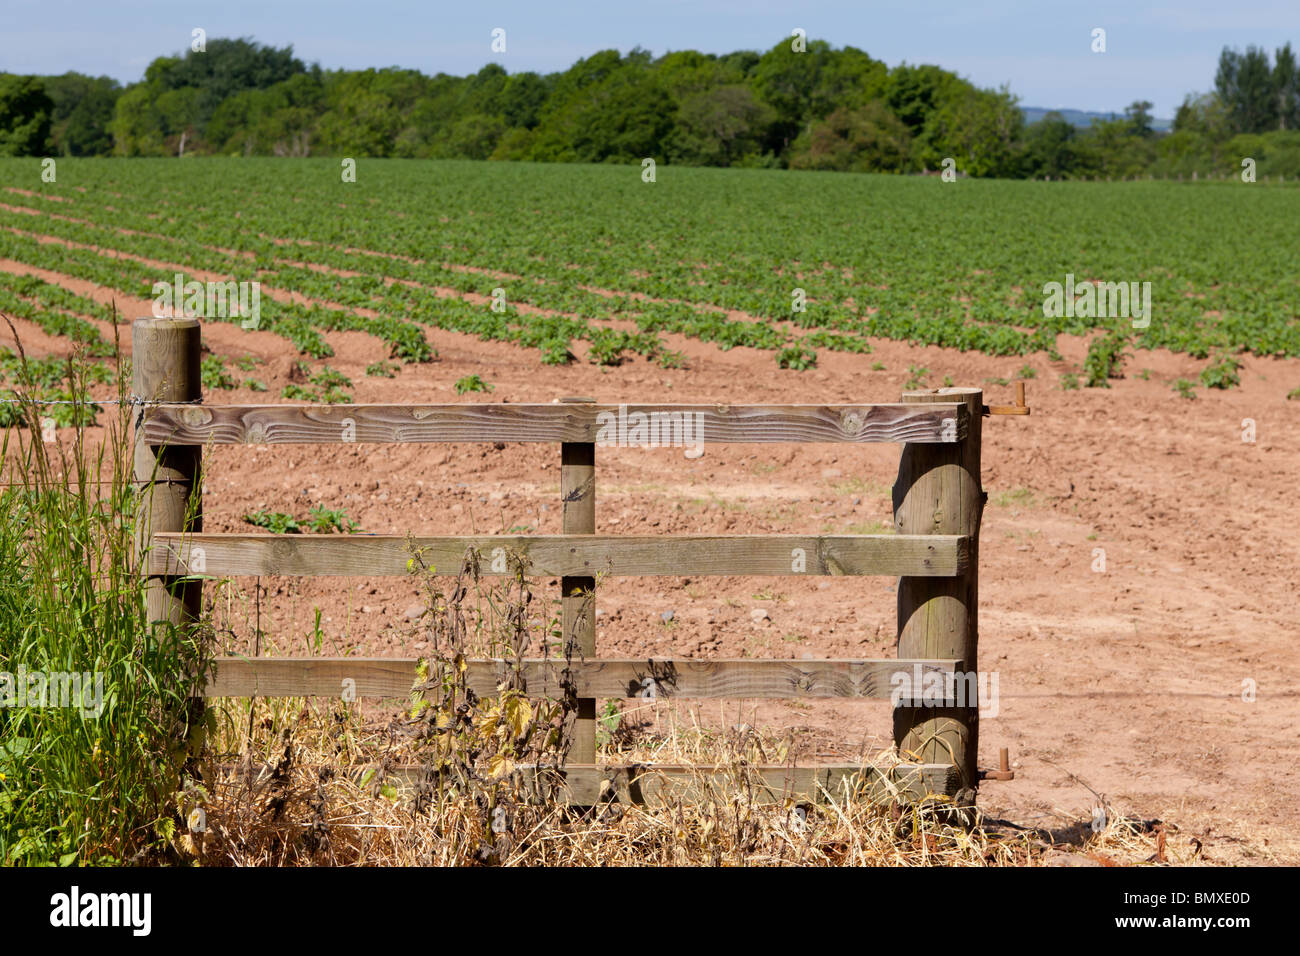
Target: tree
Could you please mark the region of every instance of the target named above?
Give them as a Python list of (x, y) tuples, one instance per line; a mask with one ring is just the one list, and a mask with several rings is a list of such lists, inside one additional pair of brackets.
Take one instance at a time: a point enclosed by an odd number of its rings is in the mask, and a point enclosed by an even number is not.
[(1231, 134), (1232, 123), (1227, 107), (1216, 92), (1199, 96), (1189, 94), (1177, 111), (1173, 123), (1174, 132), (1185, 131), (1220, 140), (1228, 138)]
[(1273, 75), (1273, 85), (1279, 129), (1290, 130), (1300, 129), (1300, 72), (1291, 45), (1288, 43), (1275, 52)]
[(112, 127), (115, 154), (126, 156), (167, 156), (165, 137), (160, 118), (155, 108), (155, 90), (147, 83), (131, 86), (119, 97), (115, 105)]
[(1235, 132), (1258, 133), (1276, 128), (1278, 119), (1277, 104), (1274, 94), (1274, 78), (1266, 51), (1249, 45), (1244, 55), (1226, 47), (1222, 50), (1215, 82), (1217, 95), (1227, 108)]
[(1078, 159), (1073, 145), (1078, 131), (1059, 112), (1053, 111), (1046, 114), (1041, 120), (1027, 126), (1024, 133), (1021, 168), (1022, 174), (1032, 178), (1050, 177), (1055, 180), (1074, 172), (1077, 167)]
[(932, 112), (927, 120), (921, 137), (920, 156), (927, 168), (937, 168), (945, 157), (953, 157), (960, 169), (973, 176), (1013, 176), (1016, 170), (1018, 146), (1024, 126), (1023, 115), (1015, 98), (1005, 89), (1001, 91), (981, 90), (963, 82), (960, 87), (944, 94), (939, 107)]
[(889, 107), (914, 135), (919, 135), (934, 112), (963, 86), (970, 86), (952, 74), (934, 65), (912, 66), (904, 63), (890, 71), (884, 83), (884, 100)]
[(457, 120), (437, 142), (433, 155), (440, 158), (483, 160), (491, 156), (507, 127), (499, 116), (481, 113), (472, 113)]
[(748, 80), (752, 79), (754, 71), (761, 60), (761, 55), (754, 51), (746, 50), (723, 55), (718, 58), (719, 65), (726, 71), (726, 75), (735, 75)]
[(759, 102), (746, 86), (735, 84), (700, 91), (688, 96), (679, 106), (670, 145), (669, 155), (672, 161), (695, 165), (728, 166), (745, 156), (759, 151), (763, 131), (770, 122), (773, 115), (771, 109)]
[(905, 125), (878, 99), (855, 109), (842, 108), (831, 113), (826, 119), (819, 122), (793, 145), (790, 166), (795, 169), (813, 169), (863, 172), (904, 170), (910, 167), (911, 136)]
[(509, 83), (509, 75), (498, 63), (488, 63), (476, 74), (467, 77), (462, 89), (462, 97), (459, 105), (461, 113), (501, 114), (504, 95)]
[(594, 90), (586, 104), (573, 113), (572, 142), (578, 161), (595, 162), (631, 162), (662, 153), (662, 146), (672, 129), (676, 103), (648, 70), (634, 65), (618, 72)]
[(1078, 140), (1077, 145), (1081, 166), (1093, 174), (1121, 178), (1136, 175), (1147, 168), (1155, 156), (1154, 144), (1135, 134), (1129, 121), (1125, 119), (1096, 120)]
[(204, 131), (208, 120), (223, 100), (230, 96), (249, 89), (267, 89), (306, 69), (302, 62), (294, 57), (291, 45), (281, 49), (261, 45), (248, 38), (233, 39), (215, 38), (207, 41), (205, 52), (186, 51), (183, 57), (165, 59), (167, 66), (158, 78), (167, 91), (190, 87), (200, 91), (195, 102), (195, 124), (200, 132)]
[(1273, 96), (1273, 77), (1268, 55), (1263, 49), (1250, 46), (1241, 60), (1237, 74), (1237, 85), (1239, 100), (1237, 112), (1240, 130), (1244, 132), (1265, 132), (1277, 127), (1276, 103)]
[(642, 57), (633, 52), (625, 63), (615, 67), (600, 54), (581, 63), (560, 77), (551, 100), (563, 97), (562, 104), (548, 103), (529, 154), (531, 159), (543, 161), (630, 162), (663, 154), (663, 148), (672, 129), (677, 105)]
[(514, 127), (506, 130), (499, 139), (493, 153), (488, 157), (492, 160), (521, 161), (528, 160), (532, 152), (534, 141), (536, 137), (534, 131), (518, 127)]
[(0, 156), (40, 156), (49, 153), (51, 144), (50, 135), (54, 105), (39, 77), (0, 74)]
[(1172, 133), (1157, 141), (1158, 171), (1164, 176), (1185, 175), (1220, 167), (1224, 159), (1224, 147), (1232, 135), (1232, 122), (1227, 108), (1216, 92), (1198, 96), (1189, 94), (1175, 113)]
[(109, 77), (94, 78), (72, 71), (62, 75), (43, 78), (45, 88), (53, 103), (51, 134), (55, 152), (69, 156), (106, 155), (111, 152), (113, 143), (111, 129), (116, 101), (121, 92), (120, 83)]
[(811, 116), (818, 118), (825, 117), (837, 109), (862, 107), (883, 97), (888, 77), (888, 69), (885, 63), (872, 59), (867, 53), (852, 47), (846, 47), (841, 50), (829, 52), (818, 74), (810, 105)]
[(552, 91), (540, 113), (539, 120), (543, 121), (551, 116), (572, 107), (577, 98), (594, 86), (606, 81), (624, 64), (618, 50), (604, 50), (578, 61), (566, 71), (555, 76)]
[(762, 56), (754, 71), (754, 87), (761, 99), (774, 110), (773, 135), (776, 141), (773, 145), (781, 149), (805, 128), (813, 117), (812, 105), (821, 72), (829, 56), (830, 45), (822, 40), (807, 41), (804, 53), (792, 50), (790, 39), (784, 39)]
[(1187, 128), (1176, 129), (1168, 135), (1160, 138), (1156, 144), (1157, 161), (1154, 166), (1157, 175), (1170, 178), (1181, 175), (1189, 178), (1193, 172), (1201, 173), (1216, 168), (1219, 161), (1215, 151), (1220, 148), (1221, 142)]
[(744, 72), (719, 60), (716, 56), (691, 50), (669, 52), (655, 62), (654, 69), (656, 76), (673, 97), (679, 101), (684, 101), (691, 96), (743, 82)]
[(393, 149), (400, 126), (400, 115), (387, 96), (369, 89), (368, 77), (362, 77), (359, 81), (347, 83), (344, 89), (330, 95), (334, 105), (319, 121), (318, 130), (325, 149), (335, 155), (381, 157), (389, 155)]
[(223, 153), (249, 153), (300, 156), (309, 155), (313, 129), (324, 107), (325, 93), (319, 75), (305, 72), (267, 90), (246, 90), (225, 99), (209, 120), (205, 136), (214, 149)]
[(1132, 102), (1125, 110), (1125, 116), (1134, 135), (1145, 137), (1150, 137), (1153, 133), (1151, 110), (1153, 106), (1152, 101), (1141, 100)]
[(187, 143), (191, 143), (196, 138), (201, 91), (191, 87), (183, 87), (165, 92), (156, 99), (153, 105), (161, 127), (168, 155), (183, 155)]
[(532, 130), (538, 125), (543, 107), (551, 91), (551, 84), (535, 72), (525, 72), (510, 76), (501, 94), (500, 101), (500, 110), (508, 126)]

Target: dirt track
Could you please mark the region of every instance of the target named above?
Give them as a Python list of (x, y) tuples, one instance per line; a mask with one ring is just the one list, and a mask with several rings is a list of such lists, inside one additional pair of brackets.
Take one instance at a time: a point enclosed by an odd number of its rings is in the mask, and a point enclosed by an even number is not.
[[(1058, 376), (1082, 362), (1084, 342), (1061, 340), (1062, 364), (1031, 356), (1030, 417), (985, 420), (983, 485), (990, 495), (981, 535), (980, 667), (999, 673), (1000, 712), (981, 726), (982, 764), (992, 766), (1000, 746), (1010, 747), (1018, 779), (984, 786), (981, 805), (1024, 823), (1089, 816), (1100, 792), (1122, 811), (1171, 821), (1203, 841), (1208, 859), (1220, 862), (1300, 862), (1300, 745), (1295, 741), (1300, 665), (1288, 655), (1300, 634), (1300, 547), (1296, 477), (1300, 472), (1300, 403), (1284, 399), (1300, 382), (1300, 362), (1245, 358), (1241, 388), (1182, 400), (1168, 386), (1178, 376), (1194, 379), (1202, 363), (1166, 353), (1139, 352), (1110, 390), (1061, 391)], [(690, 369), (666, 371), (639, 359), (613, 370), (582, 363), (558, 370), (541, 365), (535, 352), (430, 330), (441, 359), (390, 380), (365, 377), (364, 366), (386, 357), (383, 342), (359, 333), (325, 333), (359, 402), (542, 401), (578, 394), (604, 401), (825, 402), (896, 400), (911, 364), (930, 368), (929, 384), (977, 385), (992, 377), (1013, 377), (1024, 361), (878, 341), (871, 357), (822, 353), (818, 370), (778, 371), (770, 354), (665, 337), (688, 356)], [(522, 526), (541, 534), (559, 532), (558, 450), (543, 446), (221, 447), (211, 452), (205, 497), (207, 531), (248, 531), (240, 515), (258, 507), (304, 515), (313, 503), (344, 509), (366, 532), (495, 533)], [(701, 460), (686, 460), (680, 449), (599, 451), (596, 527), (611, 533), (874, 532), (888, 530), (898, 446), (710, 446)], [(894, 583), (884, 579), (707, 579), (612, 579), (599, 593), (598, 653), (614, 656), (894, 656)], [(415, 654), (405, 613), (417, 594), (406, 581), (269, 579), (261, 613), (281, 648), (301, 652), (319, 606), (331, 651)], [(809, 754), (854, 754), (889, 743), (888, 711), (881, 704), (728, 705), (725, 718), (795, 728)], [(276, 401), (294, 360), (289, 344), (276, 336), (213, 323), (206, 342), (229, 361), (249, 353), (263, 362), (251, 375), (268, 383), (266, 394), (242, 389), (208, 395), (212, 402)], [(451, 383), (475, 371), (496, 387), (491, 394), (457, 397)], [(67, 344), (18, 322), (29, 352), (43, 355)], [(987, 384), (986, 402), (1009, 401), (1010, 388)], [(106, 302), (108, 296), (69, 279), (62, 284)], [(1241, 441), (1245, 417), (1256, 422), (1256, 442)], [(1253, 704), (1241, 699), (1247, 678), (1259, 687)], [(1097, 548), (1105, 550), (1105, 573), (1093, 571)], [(755, 624), (750, 611), (762, 607), (771, 619)]]

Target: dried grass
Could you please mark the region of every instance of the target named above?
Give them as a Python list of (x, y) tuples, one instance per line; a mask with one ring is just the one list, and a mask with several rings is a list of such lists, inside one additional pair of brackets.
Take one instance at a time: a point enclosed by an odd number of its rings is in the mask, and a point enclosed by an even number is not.
[(662, 733), (617, 732), (601, 756), (617, 764), (652, 759), (700, 767), (700, 781), (710, 780), (706, 798), (694, 803), (673, 799), (649, 806), (607, 803), (585, 811), (543, 799), (520, 780), (495, 781), (490, 795), (471, 788), (443, 793), (417, 809), (418, 789), (394, 771), (421, 758), (419, 741), (399, 729), (410, 717), (366, 721), (358, 709), (344, 704), (278, 700), (222, 704), (225, 727), (255, 727), (238, 762), (209, 772), (214, 784), (205, 796), (206, 832), (188, 834), (179, 845), (197, 861), (209, 866), (389, 865), (702, 866), (946, 866), (1190, 864), (1198, 861), (1198, 847), (1169, 826), (1115, 816), (1096, 834), (1087, 820), (1056, 828), (1026, 828), (980, 817), (970, 829), (945, 823), (942, 805), (892, 806), (825, 792), (817, 803), (762, 803), (747, 766), (756, 754), (778, 755), (787, 741), (746, 728), (721, 733), (672, 722)]
[[(792, 739), (743, 724), (717, 727), (665, 700), (629, 702), (601, 718), (599, 762), (614, 764), (673, 764), (697, 768), (690, 800), (672, 795), (640, 805), (610, 800), (588, 808), (570, 807), (556, 776), (527, 769), (563, 767), (576, 704), (571, 691), (552, 701), (529, 700), (510, 662), (557, 647), (558, 621), (539, 620), (522, 561), (502, 585), (480, 581), (477, 555), (470, 554), (456, 579), (436, 578), (415, 554), (411, 564), (422, 577), (428, 611), (418, 624), (430, 649), (410, 704), (399, 712), (350, 703), (277, 699), (216, 702), (218, 732), (210, 742), (204, 785), (194, 787), (183, 797), (184, 812), (202, 824), (177, 840), (177, 849), (207, 866), (359, 865), (648, 866), (1005, 866), (1059, 862), (1058, 843), (1070, 848), (1071, 861), (1095, 865), (1191, 861), (1196, 854), (1157, 827), (1116, 816), (1097, 834), (1085, 823), (1053, 831), (975, 817), (969, 826), (955, 825), (943, 798), (914, 804), (872, 802), (850, 788), (812, 795), (809, 802), (764, 799), (753, 766), (792, 764)], [(486, 655), (507, 664), (497, 697), (481, 700), (467, 685), (462, 661)], [(863, 763), (898, 761), (888, 752)]]

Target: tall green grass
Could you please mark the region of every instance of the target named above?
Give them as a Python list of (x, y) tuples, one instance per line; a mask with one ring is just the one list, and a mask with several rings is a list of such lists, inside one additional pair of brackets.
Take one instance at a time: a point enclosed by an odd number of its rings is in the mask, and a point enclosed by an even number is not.
[[(10, 394), (16, 396), (0, 445), (0, 620), (0, 674), (76, 672), (102, 676), (102, 708), (96, 717), (93, 690), (82, 688), (88, 708), (41, 705), (24, 693), (0, 706), (0, 863), (11, 865), (57, 865), (143, 862), (164, 856), (175, 830), (177, 794), (184, 786), (188, 699), (199, 676), (197, 635), (172, 628), (148, 629), (133, 526), (136, 499), (129, 434), (132, 405), (107, 406), (93, 430), (78, 416), (74, 434), (64, 430), (55, 442), (43, 441), (41, 421), (51, 406), (33, 404), (34, 380), (20, 346)], [(87, 398), (88, 369), (83, 362), (68, 362), (65, 393), (77, 401)], [(117, 375), (119, 398), (124, 400), (127, 375)]]

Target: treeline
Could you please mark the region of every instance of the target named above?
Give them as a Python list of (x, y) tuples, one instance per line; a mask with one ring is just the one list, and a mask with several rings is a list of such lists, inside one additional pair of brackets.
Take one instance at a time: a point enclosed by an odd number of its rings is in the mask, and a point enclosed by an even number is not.
[(958, 172), (975, 176), (1077, 178), (1223, 173), (1251, 156), (1262, 175), (1300, 176), (1300, 79), (1289, 43), (1271, 59), (1262, 49), (1223, 50), (1212, 94), (1186, 98), (1168, 135), (1152, 130), (1149, 101), (1134, 102), (1122, 117), (1079, 130), (1054, 113), (1029, 126), (1009, 90), (981, 89), (939, 66), (887, 65), (852, 47), (835, 49), (823, 41), (784, 40), (766, 52), (743, 51), (720, 56), (683, 50), (655, 58), (645, 51), (601, 51), (556, 74), (508, 73), (494, 62), (467, 78), (397, 68), (331, 72), (249, 39), (213, 39), (204, 51), (155, 59), (141, 82), (122, 88), (116, 81), (72, 73), (44, 78), (0, 74), (0, 154), (93, 156), (316, 155), (635, 163), (646, 157), (677, 164), (911, 173), (938, 169), (951, 157)]

